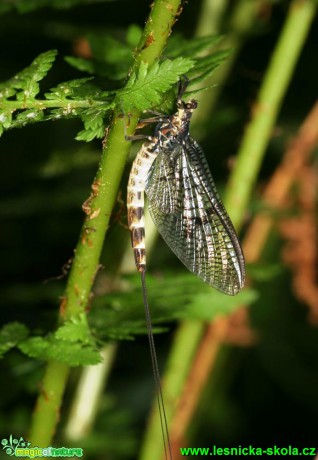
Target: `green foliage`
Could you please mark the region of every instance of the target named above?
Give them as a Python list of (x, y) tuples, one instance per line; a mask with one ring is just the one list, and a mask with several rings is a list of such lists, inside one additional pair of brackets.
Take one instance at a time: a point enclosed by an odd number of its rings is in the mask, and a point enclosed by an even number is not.
[[(223, 37), (219, 35), (200, 37), (188, 40), (179, 35), (174, 35), (169, 41), (165, 55), (171, 58), (175, 58), (179, 56), (188, 57), (194, 60), (195, 64), (187, 73), (187, 75), (190, 80), (189, 87), (193, 86), (203, 81), (210, 76), (219, 65), (229, 56), (230, 50), (212, 51), (215, 46), (219, 44)], [(207, 88), (201, 88), (194, 91), (187, 91), (187, 95), (198, 93), (206, 89)]]
[[(211, 321), (216, 316), (222, 314), (226, 315), (243, 305), (251, 305), (258, 297), (255, 291), (246, 289), (236, 296), (227, 296), (213, 289), (208, 284), (203, 284), (201, 280), (189, 273), (173, 273), (165, 272), (162, 277), (156, 277), (147, 272), (147, 282), (149, 302), (152, 313), (152, 320), (154, 325), (181, 319), (199, 319), (203, 321)], [(94, 301), (94, 306), (89, 317), (90, 324), (95, 335), (99, 336), (102, 340), (131, 340), (134, 336), (146, 333), (146, 328), (143, 309), (141, 307), (142, 300), (140, 286), (140, 277), (137, 273), (124, 278), (122, 289), (116, 292), (108, 293), (107, 298), (97, 297)], [(154, 332), (161, 332), (166, 329), (155, 327)]]
[[(95, 297), (93, 307), (88, 318), (90, 326), (87, 325), (86, 317), (80, 316), (64, 323), (55, 332), (44, 337), (35, 336), (29, 337), (28, 329), (22, 323), (11, 323), (3, 327), (0, 333), (0, 352), (3, 354), (12, 348), (17, 346), (21, 351), (31, 357), (43, 360), (54, 359), (72, 366), (94, 364), (100, 361), (94, 336), (98, 338), (98, 344), (107, 343), (111, 340), (130, 340), (139, 335), (147, 334), (143, 308), (141, 308), (142, 300), (140, 286), (140, 277), (138, 273), (125, 277), (117, 291), (110, 293), (105, 297)], [(165, 272), (160, 278), (147, 273), (147, 279), (148, 293), (155, 333), (165, 332), (168, 328), (157, 325), (181, 319), (192, 319), (204, 321), (212, 321), (215, 316), (222, 314), (226, 315), (243, 305), (249, 305), (257, 300), (257, 293), (253, 290), (245, 289), (235, 297), (227, 296), (212, 289), (190, 273), (173, 273)]]
[(141, 38), (142, 34), (142, 29), (138, 26), (139, 25), (133, 24), (128, 27), (126, 37), (126, 43), (133, 49), (137, 46)]
[(45, 360), (53, 359), (71, 366), (87, 365), (99, 363), (101, 359), (94, 340), (91, 335), (85, 317), (82, 316), (66, 322), (56, 330), (54, 334), (50, 334), (45, 337), (41, 337), (37, 336), (29, 337), (29, 330), (24, 324), (16, 322), (10, 323), (4, 326), (0, 331), (0, 357), (11, 349), (17, 347), (24, 353), (30, 357)]
[(280, 275), (283, 273), (284, 269), (282, 265), (277, 263), (273, 264), (268, 263), (266, 264), (267, 265), (258, 263), (259, 264), (250, 264), (248, 268), (249, 268), (249, 274), (253, 281), (258, 282), (262, 282), (266, 281), (271, 280)]
[(24, 324), (17, 322), (14, 322), (4, 325), (0, 331), (0, 356), (1, 356), (8, 351), (14, 347), (23, 340), (25, 340), (28, 335), (28, 328)]
[[(22, 126), (40, 121), (54, 120), (78, 116), (83, 122), (85, 128), (79, 132), (76, 139), (88, 142), (95, 138), (102, 138), (111, 112), (116, 106), (125, 112), (129, 112), (135, 109), (142, 111), (156, 107), (160, 109), (174, 99), (174, 93), (168, 93), (185, 73), (191, 78), (190, 84), (198, 83), (208, 76), (227, 56), (227, 52), (207, 52), (219, 42), (220, 37), (205, 37), (192, 40), (185, 40), (179, 36), (172, 40), (162, 61), (158, 61), (149, 66), (142, 61), (139, 69), (131, 75), (126, 85), (116, 90), (106, 91), (95, 84), (92, 76), (71, 80), (57, 84), (46, 92), (43, 98), (39, 98), (41, 82), (53, 65), (57, 52), (53, 50), (41, 54), (26, 68), (7, 81), (0, 85), (0, 135), (3, 130)], [(82, 317), (60, 326), (56, 332), (45, 337), (27, 337), (27, 331), (16, 326), (7, 326), (3, 333), (1, 351), (4, 352), (15, 346), (28, 356), (44, 360), (53, 359), (73, 366), (99, 363), (100, 357), (86, 323)], [(176, 277), (174, 273), (171, 283), (166, 275), (164, 281), (149, 277), (150, 301), (155, 311), (154, 323), (186, 317), (208, 320), (213, 318), (215, 310), (201, 312), (200, 305), (215, 303), (219, 305), (217, 312), (227, 312), (235, 308), (238, 302), (230, 302), (222, 296), (213, 300), (210, 288), (206, 286), (203, 289), (201, 283), (191, 275)], [(107, 297), (108, 309), (105, 309), (105, 299), (97, 299), (91, 319), (93, 329), (102, 341), (116, 339), (129, 339), (146, 332), (144, 317), (140, 305), (140, 280), (137, 276), (132, 278), (129, 291), (116, 292)], [(136, 26), (130, 26), (123, 42), (107, 35), (89, 34), (87, 38), (94, 57), (90, 61), (68, 56), (67, 61), (78, 69), (119, 82), (125, 78), (132, 63), (133, 50), (140, 40), (141, 30)], [(203, 57), (195, 55), (203, 52), (208, 53)], [(103, 310), (98, 309), (99, 303), (103, 303)], [(164, 330), (157, 328), (156, 332)], [(198, 291), (202, 292), (198, 298)]]
[[(93, 77), (80, 78), (61, 83), (52, 88), (44, 95), (44, 99), (37, 98), (40, 92), (39, 82), (45, 77), (52, 66), (57, 54), (55, 50), (48, 51), (39, 55), (29, 66), (4, 83), (0, 84), (0, 136), (4, 130), (42, 121), (74, 117), (78, 117), (84, 122), (84, 129), (79, 132), (75, 139), (88, 142), (104, 136), (105, 126), (109, 121), (111, 111), (117, 106), (121, 110), (128, 112), (134, 109), (142, 111), (160, 106), (166, 93), (177, 83), (182, 75), (187, 74), (190, 78), (190, 85), (199, 83), (209, 76), (227, 56), (229, 52), (221, 51), (202, 57), (195, 57), (196, 54), (211, 48), (219, 41), (220, 37), (205, 37), (192, 40), (187, 40), (177, 37), (167, 50), (165, 59), (150, 66), (142, 62), (138, 70), (132, 74), (126, 86), (118, 90), (104, 91), (92, 83)], [(67, 62), (82, 71), (120, 82), (125, 78), (132, 63), (133, 50), (140, 39), (141, 31), (138, 27), (133, 25), (128, 29), (124, 43), (107, 35), (90, 34), (87, 38), (94, 57), (90, 60), (72, 57), (66, 57)], [(168, 99), (172, 99), (172, 94)]]
[(194, 68), (189, 72), (188, 76), (191, 81), (191, 86), (202, 82), (210, 76), (221, 63), (225, 61), (230, 54), (229, 50), (224, 51), (220, 51), (207, 56), (196, 59), (196, 64)]
[(118, 40), (111, 36), (104, 34), (89, 34), (86, 36), (92, 55), (92, 59), (87, 59), (68, 56), (65, 59), (68, 63), (79, 70), (93, 75), (97, 75), (115, 81), (121, 81), (126, 78), (130, 67), (132, 63), (133, 51), (140, 39), (142, 31), (137, 25), (131, 25), (128, 29), (126, 34), (125, 41)]
[(59, 327), (55, 333), (55, 338), (64, 341), (76, 342), (79, 341), (85, 344), (91, 344), (94, 342), (90, 336), (90, 332), (86, 320), (86, 316), (81, 315), (77, 318), (73, 318), (69, 321), (65, 322), (62, 326)]
[(18, 348), (28, 356), (34, 358), (46, 361), (53, 360), (66, 364), (71, 367), (78, 366), (93, 365), (101, 362), (100, 356), (97, 350), (91, 346), (86, 346), (78, 342), (74, 342), (66, 340), (62, 341), (53, 336), (50, 336), (45, 338), (41, 337), (32, 337), (19, 344)]
[[(121, 96), (129, 98), (119, 92), (125, 85), (134, 50), (140, 38), (140, 28), (133, 26), (125, 33), (133, 9), (122, 8), (122, 2), (109, 4), (102, 0), (95, 12), (88, 6), (95, 0), (8, 0), (0, 3), (0, 11), (10, 11), (1, 26), (5, 51), (2, 73), (10, 76), (8, 68), (21, 70), (21, 55), (35, 56), (43, 50), (51, 48), (75, 49), (76, 39), (93, 30), (94, 34), (87, 35), (93, 56), (88, 60), (71, 56), (78, 69), (69, 69), (68, 77), (62, 76), (63, 66), (53, 65), (47, 79), (29, 81), (24, 88), (14, 88), (9, 81), (1, 87), (0, 112), (0, 129), (4, 130), (36, 122), (63, 119), (62, 123), (47, 123), (46, 129), (26, 130), (2, 139), (2, 196), (0, 205), (2, 218), (2, 267), (6, 274), (1, 292), (3, 301), (3, 317), (26, 318), (33, 328), (33, 338), (27, 341), (28, 332), (24, 325), (7, 324), (0, 332), (0, 352), (10, 351), (1, 363), (3, 404), (0, 426), (5, 433), (24, 434), (30, 422), (29, 412), (37, 388), (46, 394), (39, 382), (44, 367), (38, 359), (50, 359), (49, 350), (52, 343), (52, 355), (78, 364), (84, 350), (90, 350), (97, 361), (96, 347), (91, 337), (98, 337), (98, 342), (131, 338), (146, 333), (139, 276), (124, 281), (116, 292), (108, 293), (114, 283), (99, 273), (96, 284), (96, 292), (104, 291), (107, 295), (93, 299), (88, 316), (92, 334), (80, 320), (62, 325), (54, 335), (47, 337), (47, 327), (54, 331), (56, 318), (56, 300), (62, 293), (66, 278), (43, 285), (41, 279), (60, 273), (60, 265), (71, 256), (82, 215), (79, 206), (89, 193), (89, 186), (100, 155), (97, 143), (79, 146), (78, 152), (67, 136), (74, 123), (69, 117), (84, 121), (77, 138), (89, 140), (102, 134), (116, 102), (120, 111)], [(218, 428), (216, 435), (225, 442), (250, 436), (256, 440), (271, 428), (273, 412), (276, 421), (270, 434), (284, 444), (290, 421), (289, 407), (295, 408), (293, 423), (300, 439), (303, 430), (309, 440), (317, 438), (311, 416), (317, 408), (317, 334), (314, 313), (308, 319), (308, 310), (292, 291), (293, 275), (285, 269), (280, 257), (282, 243), (280, 239), (267, 245), (262, 255), (263, 267), (258, 263), (248, 269), (249, 279), (256, 280), (260, 295), (250, 312), (252, 325), (258, 340), (250, 348), (242, 335), (228, 337), (241, 345), (229, 354), (228, 346), (217, 358), (210, 384), (212, 395), (206, 393), (201, 403), (205, 410), (200, 426), (200, 408), (191, 427), (192, 440), (203, 446), (214, 427)], [(110, 457), (114, 460), (136, 458), (140, 445), (138, 431), (144, 431), (144, 419), (151, 390), (149, 357), (145, 338), (121, 345), (107, 390), (99, 401), (99, 414), (92, 434), (81, 440), (87, 458)], [(184, 270), (181, 278), (162, 269), (161, 278), (147, 276), (150, 309), (158, 332), (178, 318), (193, 318), (195, 324), (212, 319), (216, 313), (226, 314), (244, 300), (243, 293), (236, 297), (222, 296)], [(219, 185), (223, 177), (226, 156), (235, 149), (237, 133), (243, 132), (251, 95), (259, 84), (250, 73), (240, 72), (243, 63), (236, 63), (224, 101), (220, 95), (217, 112), (212, 114), (207, 97), (203, 132), (208, 130), (212, 136), (204, 141), (206, 153), (213, 156), (215, 180)], [(258, 15), (251, 21), (246, 14), (236, 15), (238, 9), (254, 2), (229, 2), (216, 26), (221, 30), (230, 30), (227, 42), (244, 56), (244, 68), (254, 69), (256, 57), (258, 74), (265, 74), (266, 57), (272, 54), (289, 2), (275, 1), (270, 15)], [(282, 154), (288, 137), (294, 133), (307, 115), (305, 100), (311, 100), (315, 83), (308, 69), (313, 70), (315, 45), (309, 37), (302, 61), (294, 75), (291, 89), (293, 97), (286, 100), (279, 121), (280, 130), (274, 141), (269, 137), (269, 161), (262, 169), (262, 182), (267, 180)], [(187, 41), (173, 31), (158, 66), (181, 57), (191, 59), (196, 64), (186, 73), (191, 82), (185, 98), (198, 92), (194, 84), (213, 71), (222, 60), (219, 38), (205, 37)], [(125, 218), (118, 213), (110, 223), (108, 242), (102, 260), (108, 271), (114, 273), (124, 249), (122, 235), (124, 231), (117, 224)], [(163, 93), (149, 82), (150, 100), (145, 99), (145, 105), (166, 114), (173, 113), (177, 83)], [(110, 391), (121, 405), (130, 407), (136, 417), (132, 423), (133, 433), (128, 433), (122, 420), (115, 421), (105, 408)], [(156, 337), (160, 368), (164, 361), (163, 356), (174, 334)], [(49, 7), (86, 4), (70, 14), (52, 12)], [(151, 272), (168, 260), (166, 252), (159, 251), (153, 256)], [(192, 18), (199, 19), (200, 2), (191, 2), (183, 11), (196, 11)], [(107, 21), (115, 38), (102, 39), (99, 31), (104, 28)], [(38, 358), (30, 359), (14, 348), (22, 344)], [(143, 111), (143, 87), (132, 95)], [(24, 93), (29, 85), (32, 91), (38, 85), (40, 91), (29, 101)], [(17, 11), (27, 12), (44, 5), (47, 9), (18, 17)], [(139, 2), (124, 2), (133, 5), (134, 17), (140, 17)], [(57, 405), (53, 409), (65, 422), (67, 414)], [(276, 210), (274, 217), (278, 223), (288, 211)], [(182, 353), (172, 370), (179, 373), (183, 358)], [(180, 19), (177, 24), (179, 31), (190, 22)], [(274, 79), (274, 90), (283, 85), (282, 80)], [(57, 429), (56, 445), (64, 445)], [(250, 156), (247, 167), (255, 165), (255, 158)], [(298, 41), (287, 42), (289, 52)], [(79, 86), (65, 80), (79, 78)], [(71, 392), (77, 368), (68, 386)], [(160, 439), (150, 444), (160, 448)], [(263, 414), (261, 424), (253, 423)], [(295, 40), (301, 29), (295, 27)], [(247, 190), (247, 184), (242, 180), (242, 189)], [(228, 75), (217, 79), (226, 82)], [(185, 349), (191, 346), (191, 335)], [(213, 47), (218, 43), (218, 55)], [(38, 338), (44, 329), (44, 339)], [(101, 79), (85, 79), (95, 76)]]
[[(31, 357), (43, 360), (53, 359), (72, 366), (96, 364), (101, 360), (94, 337), (98, 337), (99, 344), (108, 342), (112, 340), (132, 340), (135, 336), (147, 334), (140, 288), (140, 274), (134, 274), (124, 278), (118, 290), (108, 294), (107, 297), (96, 297), (89, 318), (90, 328), (87, 323), (85, 316), (80, 316), (64, 323), (55, 332), (44, 337), (36, 336), (28, 337), (29, 333), (27, 328), (21, 323), (11, 323), (3, 327), (0, 333), (0, 351), (2, 355), (13, 347), (18, 347), (22, 352)], [(160, 333), (166, 331), (166, 327), (156, 325), (166, 323), (180, 319), (192, 319), (204, 321), (212, 321), (215, 316), (222, 314), (226, 315), (243, 305), (249, 305), (256, 301), (258, 296), (254, 290), (246, 289), (236, 296), (232, 297), (220, 293), (189, 273), (173, 273), (165, 272), (161, 278), (147, 274), (148, 293), (155, 333)]]
[[(50, 92), (45, 94), (46, 99), (52, 100), (56, 100), (62, 102), (67, 101), (71, 99), (80, 99), (88, 94), (83, 94), (82, 90), (84, 85), (89, 81), (93, 80), (93, 77), (89, 77), (85, 78), (77, 79), (66, 82), (61, 83), (55, 87), (50, 89)], [(89, 95), (92, 96), (92, 94)]]
[(52, 66), (57, 54), (57, 50), (51, 50), (41, 54), (26, 68), (4, 83), (0, 84), (0, 100), (4, 100), (15, 95), (17, 100), (27, 103), (34, 100), (40, 89), (38, 82), (44, 78)]
[(41, 54), (32, 62), (30, 66), (26, 68), (7, 81), (0, 84), (0, 136), (4, 130), (16, 126), (24, 125), (31, 122), (35, 122), (43, 119), (43, 108), (34, 108), (30, 109), (26, 108), (23, 112), (19, 113), (15, 120), (11, 117), (14, 110), (10, 103), (14, 97), (17, 102), (21, 102), (21, 107), (27, 107), (35, 102), (35, 98), (40, 90), (38, 82), (44, 78), (52, 66), (57, 53), (54, 49)]
[(199, 37), (196, 37), (190, 40), (186, 39), (180, 34), (174, 34), (169, 40), (168, 45), (165, 52), (165, 55), (171, 58), (175, 58), (179, 56), (190, 57), (192, 58), (198, 54), (206, 51), (212, 48), (218, 44), (223, 37), (219, 35)]
[(31, 357), (43, 360), (49, 360), (53, 359), (70, 366), (89, 365), (98, 364), (101, 360), (94, 341), (90, 334), (85, 317), (78, 317), (66, 322), (56, 330), (54, 334), (50, 334), (46, 337), (31, 337), (19, 343), (18, 347), (22, 352)]
[[(0, 14), (6, 13), (15, 8), (19, 13), (27, 13), (31, 11), (36, 10), (40, 8), (49, 7), (59, 9), (68, 9), (74, 7), (78, 5), (87, 3), (87, 0), (17, 0), (13, 2), (4, 2), (0, 3)], [(99, 0), (90, 0), (90, 2), (94, 2), (99, 2)]]
[(6, 129), (23, 126), (40, 121), (73, 117), (78, 116), (84, 121), (85, 133), (79, 133), (78, 139), (90, 140), (95, 137), (103, 137), (103, 120), (106, 112), (113, 108), (113, 104), (105, 102), (104, 98), (94, 99), (99, 96), (100, 90), (91, 83), (92, 77), (81, 78), (58, 84), (45, 94), (45, 100), (40, 100), (36, 98), (40, 90), (39, 81), (43, 79), (51, 67), (56, 56), (56, 51), (52, 50), (41, 54), (33, 61), (31, 65), (0, 86), (0, 134)]
[(114, 106), (111, 104), (100, 110), (93, 109), (89, 109), (81, 113), (81, 118), (84, 124), (84, 130), (80, 131), (76, 137), (77, 140), (85, 141), (88, 142), (95, 138), (102, 138), (105, 132), (104, 121), (105, 114), (105, 110), (110, 109)]
[(145, 110), (157, 105), (160, 101), (161, 94), (169, 90), (173, 84), (179, 81), (180, 76), (188, 72), (194, 66), (194, 61), (186, 58), (177, 58), (174, 60), (166, 60), (161, 63), (154, 63), (149, 69), (147, 64), (142, 62), (137, 73), (132, 75), (127, 84), (122, 90), (118, 91), (117, 95), (119, 104), (126, 112), (136, 108), (140, 110)]
[(11, 119), (11, 123), (7, 127), (11, 128), (22, 127), (28, 124), (33, 123), (44, 120), (44, 114), (43, 110), (39, 109), (27, 109), (17, 115), (15, 119)]
[(198, 319), (202, 321), (211, 321), (216, 317), (220, 315), (228, 315), (243, 305), (246, 306), (250, 305), (256, 301), (259, 296), (257, 291), (247, 288), (246, 288), (235, 296), (227, 296), (215, 290), (209, 290), (209, 292), (201, 292), (197, 294), (189, 306), (184, 316), (193, 319)]
[(39, 177), (46, 178), (50, 178), (64, 175), (69, 173), (73, 173), (77, 170), (85, 169), (97, 165), (100, 157), (100, 153), (98, 149), (93, 149), (88, 145), (84, 145), (76, 148), (76, 151), (68, 150), (53, 150), (48, 158), (47, 156), (45, 163), (40, 168), (38, 173)]

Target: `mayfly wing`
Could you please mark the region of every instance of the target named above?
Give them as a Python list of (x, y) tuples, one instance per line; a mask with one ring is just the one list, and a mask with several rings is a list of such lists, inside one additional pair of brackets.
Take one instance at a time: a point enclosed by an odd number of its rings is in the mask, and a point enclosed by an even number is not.
[(187, 136), (180, 144), (175, 143), (173, 149), (162, 146), (158, 147), (158, 155), (149, 172), (145, 190), (148, 197), (150, 214), (161, 235), (173, 251), (189, 270), (217, 289), (229, 295), (235, 295), (242, 289), (245, 277), (244, 260), (241, 248), (236, 233), (228, 215), (219, 197), (202, 149), (191, 137)]
[[(224, 276), (220, 278), (220, 290), (229, 294), (235, 294), (241, 290), (245, 281), (245, 263), (243, 253), (236, 232), (228, 214), (219, 196), (212, 176), (203, 151), (199, 144), (189, 136), (186, 143), (187, 147), (186, 150), (188, 155), (191, 174), (200, 185), (197, 189), (197, 193), (203, 198), (206, 214), (211, 216), (213, 222), (212, 227), (214, 237), (214, 241), (219, 242), (217, 254), (218, 256), (217, 271), (220, 275), (220, 265), (222, 264), (221, 272)], [(194, 164), (197, 160), (197, 165)]]

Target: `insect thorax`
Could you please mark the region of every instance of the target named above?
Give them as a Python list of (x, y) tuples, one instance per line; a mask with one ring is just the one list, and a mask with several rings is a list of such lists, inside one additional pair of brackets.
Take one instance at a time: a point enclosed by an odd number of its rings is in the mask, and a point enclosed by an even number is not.
[(159, 145), (163, 148), (170, 148), (177, 144), (181, 145), (185, 138), (186, 139), (189, 134), (189, 127), (191, 119), (193, 112), (197, 107), (197, 101), (191, 100), (186, 103), (181, 100), (180, 99), (177, 103), (178, 110), (177, 113), (171, 116), (165, 121), (158, 125), (156, 129)]

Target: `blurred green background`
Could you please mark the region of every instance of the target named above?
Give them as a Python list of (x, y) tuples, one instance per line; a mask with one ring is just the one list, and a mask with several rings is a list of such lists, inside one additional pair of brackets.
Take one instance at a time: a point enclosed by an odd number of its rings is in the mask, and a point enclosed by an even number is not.
[[(261, 259), (250, 271), (260, 298), (249, 308), (250, 323), (257, 336), (256, 342), (247, 346), (230, 346), (224, 362), (220, 356), (212, 384), (206, 386), (199, 409), (190, 430), (192, 445), (275, 445), (317, 446), (318, 388), (318, 325), (309, 319), (309, 307), (295, 297), (292, 286), (293, 274), (282, 261), (284, 239), (275, 226)], [(55, 329), (59, 300), (65, 285), (65, 278), (56, 279), (62, 272), (62, 267), (72, 256), (84, 215), (80, 207), (89, 194), (101, 151), (101, 142), (82, 143), (73, 140), (83, 124), (78, 120), (71, 119), (33, 125), (5, 132), (0, 141), (0, 224), (1, 322), (22, 321), (38, 334)], [(122, 40), (131, 24), (143, 26), (149, 10), (149, 1), (80, 1), (73, 7), (60, 9), (45, 7), (32, 10), (33, 2), (28, 2), (30, 11), (19, 12), (10, 2), (0, 2), (1, 63), (0, 76), (3, 82), (28, 65), (40, 52), (56, 48), (60, 55), (42, 85), (44, 91), (62, 81), (85, 76), (67, 64), (62, 56), (77, 54), (79, 40), (88, 33), (109, 34)], [(264, 1), (246, 33), (234, 47), (237, 53), (232, 69), (220, 88), (211, 88), (208, 92), (221, 91), (213, 110), (205, 109), (204, 119), (192, 129), (200, 139), (221, 194), (224, 189), (231, 161), (237, 150), (260, 84), (286, 15), (289, 1)], [(121, 341), (113, 369), (103, 396), (93, 433), (84, 443), (89, 458), (134, 459), (143, 431), (153, 389), (147, 338), (142, 335), (131, 341)], [(317, 57), (318, 25), (316, 20), (313, 24), (278, 119), (246, 217), (246, 226), (260, 208), (260, 191), (277, 166), (287, 145), (314, 104), (317, 96)], [(0, 362), (1, 386), (0, 437), (25, 435), (38, 390), (45, 363), (31, 360), (17, 351), (12, 351)], [(105, 284), (117, 268), (129, 238), (123, 205), (119, 202), (112, 218), (102, 261), (101, 284)], [(184, 268), (160, 239), (149, 259), (149, 271), (164, 277), (167, 267), (184, 272)], [(200, 20), (202, 0), (189, 1), (173, 30), (189, 38), (194, 35)], [(159, 359), (163, 365), (176, 325), (167, 323), (167, 333), (156, 336)], [(232, 34), (231, 18), (238, 1), (228, 1), (217, 33)], [(65, 401), (64, 423), (78, 371), (72, 373)], [(128, 166), (122, 184), (123, 200), (129, 170)], [(61, 428), (57, 436), (56, 445), (64, 445)], [(112, 445), (111, 454), (105, 454), (107, 444)], [(312, 158), (317, 165), (317, 151)], [(103, 304), (103, 297), (98, 297), (98, 303)], [(143, 314), (140, 298), (141, 319)]]

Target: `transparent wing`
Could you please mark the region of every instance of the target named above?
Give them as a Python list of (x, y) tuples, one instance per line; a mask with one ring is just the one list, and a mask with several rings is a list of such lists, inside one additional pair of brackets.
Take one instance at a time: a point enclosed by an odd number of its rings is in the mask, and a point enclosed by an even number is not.
[(192, 138), (188, 137), (180, 144), (176, 144), (173, 150), (161, 148), (155, 161), (149, 173), (146, 185), (150, 213), (154, 222), (165, 241), (187, 268), (206, 282), (222, 292), (231, 295), (237, 294), (243, 286), (245, 277), (244, 258), (236, 233), (228, 215), (217, 193), (214, 182), (201, 147)]

